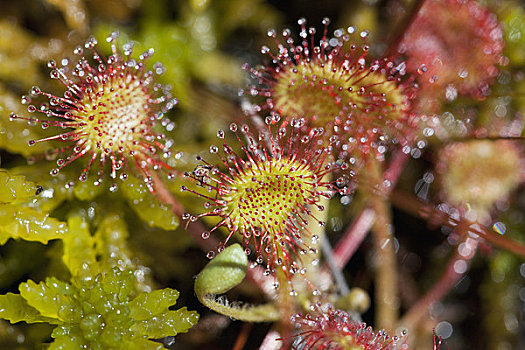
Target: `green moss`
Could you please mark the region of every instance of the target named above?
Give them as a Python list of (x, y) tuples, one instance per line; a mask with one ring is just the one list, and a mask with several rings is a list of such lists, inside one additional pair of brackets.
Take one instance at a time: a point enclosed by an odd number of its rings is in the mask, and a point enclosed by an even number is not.
[(49, 278), (44, 282), (36, 283), (30, 280), (19, 287), (20, 295), (10, 293), (0, 296), (0, 317), (8, 320), (13, 323), (24, 321), (29, 323), (44, 322), (57, 325), (52, 334), (55, 340), (50, 349), (121, 349), (124, 343), (127, 349), (159, 348), (159, 344), (147, 339), (165, 337), (188, 331), (198, 320), (198, 314), (185, 308), (174, 310), (168, 310), (176, 302), (179, 293), (171, 288), (135, 295), (135, 277), (133, 271), (114, 268), (109, 271), (89, 278), (78, 279), (73, 275), (72, 283), (67, 283), (54, 278)]
[(153, 196), (144, 183), (135, 177), (131, 176), (126, 180), (126, 184), (120, 187), (121, 191), (131, 207), (138, 216), (151, 227), (158, 227), (167, 230), (173, 230), (177, 228), (179, 224), (178, 218), (170, 209), (167, 205), (160, 203), (154, 195)]
[(49, 240), (63, 237), (67, 234), (67, 229), (65, 224), (54, 218), (50, 217), (48, 213), (38, 211), (32, 208), (25, 207), (20, 204), (36, 196), (37, 186), (32, 182), (26, 181), (24, 176), (14, 175), (0, 168), (0, 244), (4, 244), (10, 238), (47, 243)]

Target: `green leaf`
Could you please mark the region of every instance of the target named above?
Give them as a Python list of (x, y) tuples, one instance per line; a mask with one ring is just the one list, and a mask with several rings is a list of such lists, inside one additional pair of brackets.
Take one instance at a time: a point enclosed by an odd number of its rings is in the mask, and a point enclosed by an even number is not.
[(127, 239), (129, 235), (125, 221), (122, 218), (120, 214), (113, 214), (105, 217), (100, 224), (94, 236), (95, 244), (95, 249), (97, 256), (100, 256), (100, 264), (104, 266), (104, 269), (109, 271), (113, 266), (117, 266), (124, 268), (128, 268), (133, 267), (131, 260), (132, 255), (127, 245)]
[(132, 270), (122, 270), (118, 267), (114, 267), (109, 273), (105, 274), (102, 280), (102, 288), (104, 292), (110, 294), (117, 295), (119, 300), (123, 301), (127, 300), (128, 296), (133, 292), (135, 278)]
[(138, 216), (151, 227), (158, 227), (167, 230), (175, 230), (179, 224), (178, 217), (172, 212), (168, 206), (159, 202), (149, 191), (142, 181), (132, 176), (129, 176), (125, 184), (120, 187), (128, 203)]
[(179, 291), (167, 288), (166, 289), (156, 290), (149, 293), (142, 293), (129, 303), (131, 315), (134, 319), (139, 321), (148, 319), (161, 313), (168, 311), (169, 306), (174, 305), (179, 295)]
[(25, 176), (19, 175), (13, 175), (9, 172), (3, 169), (0, 169), (0, 202), (7, 203), (12, 202), (16, 200), (25, 200), (35, 195), (36, 191), (36, 186), (33, 182), (25, 181)]
[(9, 170), (13, 173), (25, 175), (27, 179), (29, 179), (42, 187), (43, 191), (26, 203), (28, 207), (30, 207), (40, 212), (51, 212), (67, 199), (73, 199), (73, 188), (66, 188), (66, 184), (71, 176), (73, 176), (71, 169), (65, 168), (57, 177), (50, 177), (49, 172), (53, 167), (53, 163), (43, 163), (38, 166), (30, 165), (14, 167)]
[(68, 223), (70, 234), (63, 238), (64, 250), (63, 261), (73, 276), (80, 278), (82, 280), (87, 278), (90, 279), (98, 273), (98, 267), (96, 264), (96, 260), (94, 248), (93, 249), (94, 240), (89, 231), (89, 225), (81, 217), (75, 216), (69, 219)]
[(233, 244), (225, 249), (207, 264), (205, 268), (198, 275), (195, 282), (195, 290), (197, 295), (216, 294), (224, 293), (240, 283), (244, 279), (248, 265), (248, 260), (246, 254), (243, 249), (239, 244)]
[(73, 189), (73, 192), (76, 198), (85, 201), (90, 201), (99, 195), (107, 190), (107, 185), (105, 181), (101, 184), (95, 185), (96, 179), (97, 181), (98, 176), (91, 175), (85, 181), (76, 183)]
[(248, 264), (248, 259), (242, 247), (238, 244), (233, 244), (225, 249), (206, 265), (206, 266), (199, 274), (196, 279), (194, 288), (198, 298), (204, 305), (217, 312), (230, 317), (241, 320), (251, 322), (265, 322), (278, 320), (280, 316), (279, 311), (275, 305), (271, 303), (259, 305), (243, 305), (238, 302), (231, 304), (226, 297), (221, 297), (217, 298), (216, 294), (224, 293), (241, 283), (245, 276)]
[(62, 238), (66, 236), (67, 230), (66, 224), (51, 217), (47, 214), (41, 213), (31, 208), (27, 208), (10, 204), (0, 204), (0, 244), (4, 244), (9, 238), (22, 239), (30, 241), (36, 241), (47, 244), (49, 240), (54, 239)]
[(81, 333), (77, 330), (79, 334), (74, 334), (77, 332), (71, 332), (71, 329), (67, 329), (69, 332), (59, 332), (66, 330), (61, 327), (57, 327), (54, 331), (52, 335), (56, 340), (49, 346), (48, 350), (67, 350), (86, 349), (86, 345), (82, 337)]
[(185, 307), (178, 310), (165, 312), (165, 313), (153, 317), (147, 320), (136, 322), (132, 327), (132, 331), (138, 334), (145, 335), (151, 338), (160, 338), (168, 336), (173, 336), (179, 333), (187, 332), (189, 328), (190, 328), (198, 322), (199, 316), (195, 311), (188, 311)]
[(55, 278), (48, 278), (45, 283), (41, 282), (37, 284), (31, 280), (28, 281), (19, 285), (20, 294), (27, 302), (31, 306), (38, 310), (42, 316), (48, 317), (56, 319), (60, 319), (59, 315), (59, 311), (63, 305), (71, 303), (71, 298), (69, 297), (73, 292), (71, 286), (64, 282), (60, 281)]
[(23, 321), (27, 323), (32, 323), (45, 322), (53, 324), (59, 323), (59, 321), (55, 319), (42, 316), (38, 310), (28, 304), (24, 298), (18, 294), (8, 293), (4, 295), (0, 295), (0, 318), (8, 320), (12, 323), (15, 323)]
[(151, 341), (145, 338), (132, 337), (132, 338), (124, 340), (122, 344), (122, 348), (124, 349), (135, 350), (160, 350), (165, 349), (163, 345), (162, 344), (157, 342)]

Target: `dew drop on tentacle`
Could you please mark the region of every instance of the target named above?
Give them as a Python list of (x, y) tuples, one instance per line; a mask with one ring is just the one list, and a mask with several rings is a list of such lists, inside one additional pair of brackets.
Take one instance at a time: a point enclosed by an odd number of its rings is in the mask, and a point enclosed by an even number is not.
[[(177, 103), (171, 95), (168, 88), (156, 83), (151, 71), (146, 68), (147, 61), (153, 53), (153, 49), (146, 51), (142, 56), (140, 63), (119, 53), (131, 50), (127, 46), (121, 49), (118, 45), (117, 34), (112, 32), (108, 37), (113, 53), (106, 57), (98, 52), (97, 41), (93, 36), (85, 42), (84, 47), (78, 46), (74, 51), (78, 59), (70, 65), (70, 59), (49, 60), (50, 77), (61, 81), (66, 88), (62, 97), (43, 92), (38, 86), (33, 86), (28, 95), (22, 97), (22, 103), (27, 105), (28, 113), (43, 113), (43, 118), (19, 118), (14, 114), (11, 119), (22, 119), (27, 121), (29, 125), (40, 123), (43, 129), (48, 129), (52, 126), (71, 130), (66, 132), (38, 140), (32, 140), (28, 143), (33, 146), (36, 142), (57, 140), (76, 143), (74, 147), (66, 145), (56, 149), (57, 154), (65, 154), (61, 158), (69, 161), (57, 164), (60, 168), (74, 162), (84, 162), (88, 168), (98, 166), (93, 160), (100, 158), (99, 182), (108, 177), (103, 168), (103, 158), (110, 155), (119, 162), (112, 160), (110, 177), (116, 178), (123, 169), (123, 161), (127, 160), (128, 170), (140, 176), (144, 170), (160, 172), (173, 169), (163, 161), (168, 161), (171, 154), (166, 137), (156, 131), (155, 125), (158, 120), (166, 120), (160, 117)], [(162, 74), (165, 69), (159, 62), (152, 66), (157, 75)], [(153, 187), (150, 181), (145, 184), (153, 192)], [(162, 124), (173, 129), (173, 123)], [(48, 99), (47, 103), (40, 104), (41, 99)], [(144, 67), (144, 69), (129, 69), (129, 67)], [(140, 169), (135, 169), (134, 164), (140, 164)], [(128, 176), (122, 173), (121, 180)], [(117, 106), (126, 106), (125, 110)], [(113, 184), (109, 189), (114, 189)]]

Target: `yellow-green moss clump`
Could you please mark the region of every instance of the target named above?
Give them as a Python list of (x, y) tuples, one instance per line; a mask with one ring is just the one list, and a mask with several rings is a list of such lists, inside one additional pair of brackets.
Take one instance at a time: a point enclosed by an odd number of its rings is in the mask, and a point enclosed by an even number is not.
[(63, 237), (68, 232), (65, 224), (51, 217), (46, 213), (40, 212), (32, 208), (25, 207), (20, 205), (32, 197), (36, 196), (38, 187), (32, 182), (26, 181), (24, 176), (18, 175), (13, 175), (6, 170), (0, 169), (0, 244), (4, 244), (9, 238), (21, 239), (46, 243), (50, 240)]

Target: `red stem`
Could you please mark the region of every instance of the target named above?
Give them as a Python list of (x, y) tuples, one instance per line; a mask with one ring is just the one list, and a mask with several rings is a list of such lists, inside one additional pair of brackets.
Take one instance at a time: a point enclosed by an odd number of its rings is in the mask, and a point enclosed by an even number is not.
[[(458, 220), (451, 217), (447, 214), (438, 210), (432, 203), (424, 202), (415, 196), (401, 191), (394, 191), (390, 197), (390, 199), (393, 205), (414, 215), (422, 218), (437, 225), (445, 225), (453, 228), (460, 224)], [(478, 223), (469, 222), (468, 232), (479, 236), (496, 247), (502, 248), (522, 257), (525, 257), (525, 245), (501, 235), (493, 233), (490, 229)]]
[(407, 16), (407, 18), (403, 20), (401, 25), (399, 29), (397, 30), (395, 35), (390, 40), (390, 44), (386, 51), (384, 56), (388, 57), (389, 56), (393, 56), (397, 54), (397, 50), (399, 45), (402, 41), (406, 33), (416, 18), (420, 10), (424, 4), (426, 0), (416, 0), (415, 4), (412, 7), (409, 11), (411, 12)]
[(250, 332), (253, 326), (253, 324), (252, 323), (244, 322), (239, 335), (234, 345), (233, 350), (242, 350), (246, 344), (247, 341), (249, 337)]
[[(370, 208), (365, 208), (348, 228), (342, 237), (334, 248), (334, 260), (339, 268), (343, 268), (353, 255), (362, 242), (366, 237), (373, 225), (375, 220), (375, 212)], [(403, 170), (405, 165), (410, 156), (399, 150), (393, 155), (388, 168), (383, 175), (383, 189), (386, 196), (391, 192)]]
[(343, 268), (353, 255), (367, 235), (375, 220), (375, 213), (373, 209), (367, 208), (363, 210), (349, 227), (341, 240), (340, 239), (333, 251), (334, 253), (333, 257), (335, 265), (339, 268)]

